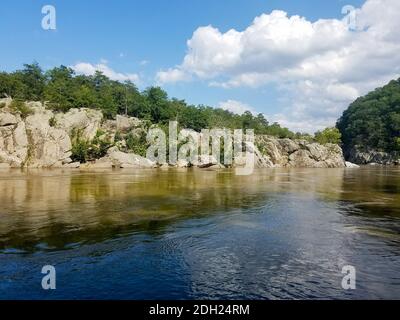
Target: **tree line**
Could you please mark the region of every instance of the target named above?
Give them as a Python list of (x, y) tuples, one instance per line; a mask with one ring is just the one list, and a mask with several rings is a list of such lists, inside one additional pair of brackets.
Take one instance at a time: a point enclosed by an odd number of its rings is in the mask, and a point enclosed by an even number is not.
[(197, 131), (206, 128), (254, 129), (256, 134), (264, 134), (276, 136), (283, 138), (299, 138), (303, 136), (299, 133), (296, 134), (276, 123), (269, 123), (263, 114), (254, 115), (248, 111), (240, 115), (221, 109), (203, 105), (192, 105), (175, 98), (169, 98), (167, 93), (159, 87), (150, 87), (141, 92), (134, 83), (129, 81), (121, 82), (112, 80), (99, 71), (90, 76), (75, 74), (74, 70), (65, 66), (58, 67), (45, 71), (36, 63), (24, 65), (23, 69), (8, 73), (0, 71), (0, 97), (8, 96), (21, 101), (39, 101), (46, 102), (48, 107), (56, 111), (65, 112), (72, 108), (91, 108), (101, 110), (106, 118), (113, 119), (118, 114), (123, 114), (151, 121), (156, 124), (165, 124), (171, 120), (176, 120), (181, 127), (193, 129)]

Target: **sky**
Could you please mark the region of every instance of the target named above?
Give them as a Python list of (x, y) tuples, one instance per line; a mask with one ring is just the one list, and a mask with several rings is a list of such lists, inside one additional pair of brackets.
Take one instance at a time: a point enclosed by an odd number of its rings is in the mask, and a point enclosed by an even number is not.
[[(185, 100), (191, 104), (203, 104), (226, 109), (239, 113), (249, 110), (254, 113), (263, 113), (270, 122), (276, 121), (292, 130), (312, 133), (325, 127), (332, 126), (343, 111), (354, 99), (400, 76), (400, 0), (149, 0), (116, 0), (112, 1), (52, 0), (43, 1), (2, 0), (0, 27), (0, 36), (3, 44), (0, 53), (0, 70), (9, 72), (22, 68), (23, 64), (37, 61), (45, 70), (60, 65), (72, 66), (76, 73), (91, 74), (98, 70), (115, 80), (133, 80), (141, 90), (154, 84), (163, 87), (170, 96)], [(56, 30), (42, 29), (42, 7), (51, 4), (56, 12)], [(344, 6), (352, 6), (354, 10), (343, 13)]]

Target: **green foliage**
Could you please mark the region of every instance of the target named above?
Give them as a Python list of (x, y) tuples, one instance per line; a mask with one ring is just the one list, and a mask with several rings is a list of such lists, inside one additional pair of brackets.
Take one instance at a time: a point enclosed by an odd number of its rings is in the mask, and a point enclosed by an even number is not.
[(333, 144), (340, 144), (341, 142), (341, 135), (340, 131), (336, 128), (334, 127), (330, 127), (332, 128), (327, 128), (322, 131), (319, 131), (315, 133), (315, 139), (317, 143), (324, 144), (330, 143)]
[(357, 146), (366, 149), (372, 149), (389, 152), (397, 150), (398, 146), (397, 139), (400, 135), (400, 79), (394, 80), (385, 86), (377, 89), (360, 98), (353, 102), (338, 121), (337, 126), (341, 133), (345, 151), (348, 152), (352, 147)]
[(146, 137), (146, 133), (144, 131), (139, 134), (131, 133), (127, 134), (126, 141), (127, 149), (132, 152), (141, 156), (145, 157), (149, 145), (148, 145)]
[(197, 106), (187, 104), (184, 100), (169, 98), (166, 92), (158, 87), (150, 87), (141, 93), (131, 81), (121, 82), (112, 80), (100, 72), (96, 72), (93, 76), (76, 75), (72, 69), (64, 66), (57, 67), (45, 72), (35, 63), (24, 65), (23, 69), (12, 73), (0, 72), (0, 97), (7, 96), (26, 101), (46, 101), (52, 110), (65, 112), (72, 108), (92, 108), (101, 110), (106, 118), (112, 119), (118, 114), (124, 114), (150, 121), (155, 124), (165, 125), (171, 120), (177, 120), (180, 126), (198, 131), (208, 128), (254, 129), (256, 134), (264, 134), (276, 136), (283, 138), (294, 137), (294, 133), (276, 123), (270, 125), (262, 114), (254, 115), (249, 112), (240, 115), (224, 110), (201, 105)]
[(82, 132), (79, 130), (74, 130), (71, 135), (72, 147), (71, 151), (72, 153), (71, 160), (83, 163), (104, 157), (107, 153), (107, 151), (113, 144), (107, 139), (103, 137), (103, 132), (98, 131), (95, 137), (92, 141), (87, 140), (82, 137)]
[(4, 108), (6, 105), (6, 103), (2, 102), (0, 104), (0, 109)]
[(32, 114), (33, 112), (29, 106), (27, 106), (25, 102), (17, 99), (13, 99), (10, 105), (10, 108), (13, 112), (18, 113), (20, 114), (22, 118), (25, 118)]

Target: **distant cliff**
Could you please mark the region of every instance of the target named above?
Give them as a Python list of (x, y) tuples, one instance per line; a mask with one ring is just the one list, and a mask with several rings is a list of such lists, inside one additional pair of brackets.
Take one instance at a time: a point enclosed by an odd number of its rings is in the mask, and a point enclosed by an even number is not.
[[(39, 168), (85, 168), (155, 168), (161, 166), (166, 168), (167, 164), (155, 163), (143, 157), (145, 153), (146, 133), (149, 123), (132, 117), (117, 116), (115, 120), (104, 119), (101, 111), (90, 109), (71, 109), (66, 113), (54, 112), (39, 102), (17, 103), (10, 99), (1, 99), (0, 104), (0, 167), (7, 167), (18, 168), (22, 167)], [(345, 163), (341, 148), (337, 145), (330, 144), (322, 145), (302, 140), (280, 139), (270, 136), (260, 135), (256, 137), (254, 152), (255, 156), (255, 166), (259, 168), (286, 167), (314, 167), (323, 168), (344, 167)], [(197, 166), (203, 168), (224, 168), (221, 164), (210, 156), (206, 159), (202, 156), (194, 163), (178, 162), (178, 167)], [(241, 158), (235, 158), (233, 166), (239, 167), (243, 165)]]

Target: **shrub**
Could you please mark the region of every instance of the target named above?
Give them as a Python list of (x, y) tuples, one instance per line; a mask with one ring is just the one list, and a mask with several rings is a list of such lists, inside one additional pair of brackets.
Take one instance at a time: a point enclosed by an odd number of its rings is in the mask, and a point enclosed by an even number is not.
[(10, 108), (13, 112), (18, 113), (22, 116), (21, 117), (25, 119), (25, 118), (34, 113), (30, 107), (26, 105), (26, 103), (21, 100), (15, 99), (11, 101)]
[(335, 144), (340, 144), (341, 142), (341, 135), (340, 131), (337, 128), (333, 127), (331, 128), (327, 128), (322, 131), (323, 132), (319, 131), (315, 133), (315, 139), (317, 143), (324, 144), (330, 143)]
[(128, 150), (132, 151), (134, 153), (144, 157), (146, 156), (146, 154), (148, 146), (146, 135), (147, 134), (143, 131), (144, 132), (140, 132), (140, 134), (129, 133), (126, 138), (126, 142)]
[(100, 131), (98, 131), (95, 138), (91, 141), (84, 139), (80, 130), (74, 130), (71, 135), (72, 145), (71, 153), (72, 152), (71, 160), (76, 161), (83, 163), (104, 157), (107, 153), (107, 151), (113, 144), (107, 139), (103, 139), (101, 136), (104, 134)]

